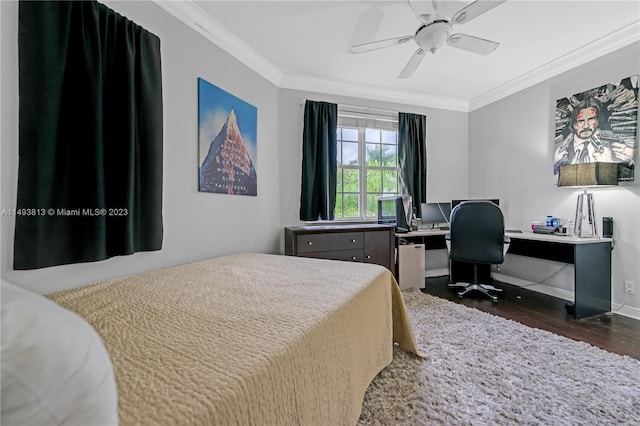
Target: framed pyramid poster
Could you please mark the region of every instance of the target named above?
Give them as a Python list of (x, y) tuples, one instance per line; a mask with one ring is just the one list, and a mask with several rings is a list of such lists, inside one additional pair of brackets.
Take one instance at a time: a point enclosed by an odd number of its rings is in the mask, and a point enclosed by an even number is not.
[(230, 194), (257, 196), (257, 176), (256, 172), (257, 156), (257, 108), (208, 82), (198, 77), (198, 99), (199, 163), (199, 191)]

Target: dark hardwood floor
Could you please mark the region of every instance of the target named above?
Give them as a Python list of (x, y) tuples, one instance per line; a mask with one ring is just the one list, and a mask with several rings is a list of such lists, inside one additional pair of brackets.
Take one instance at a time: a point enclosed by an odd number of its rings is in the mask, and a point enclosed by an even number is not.
[(588, 318), (576, 319), (572, 316), (567, 314), (565, 307), (565, 300), (515, 286), (498, 282), (494, 283), (494, 287), (501, 288), (505, 291), (497, 303), (492, 303), (491, 299), (479, 292), (471, 292), (462, 299), (458, 298), (457, 291), (448, 287), (448, 277), (426, 278), (423, 292), (455, 302), (464, 304), (495, 315), (513, 320), (534, 328), (542, 329), (576, 340), (583, 341), (611, 352), (632, 357), (640, 361), (640, 320), (633, 319), (619, 314), (604, 314)]

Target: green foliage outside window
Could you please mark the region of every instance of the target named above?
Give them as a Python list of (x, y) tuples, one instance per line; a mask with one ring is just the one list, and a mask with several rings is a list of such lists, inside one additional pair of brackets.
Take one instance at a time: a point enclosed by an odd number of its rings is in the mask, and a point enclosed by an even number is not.
[[(397, 133), (378, 129), (338, 129), (338, 158), (337, 187), (335, 217), (356, 219), (364, 217), (373, 218), (377, 217), (377, 197), (384, 195), (398, 195), (398, 186)], [(360, 210), (361, 196), (361, 171), (364, 181), (364, 193), (362, 199), (365, 209), (364, 216)], [(357, 153), (356, 136), (358, 136), (359, 144), (364, 144), (363, 162)], [(361, 161), (365, 166), (360, 166)]]

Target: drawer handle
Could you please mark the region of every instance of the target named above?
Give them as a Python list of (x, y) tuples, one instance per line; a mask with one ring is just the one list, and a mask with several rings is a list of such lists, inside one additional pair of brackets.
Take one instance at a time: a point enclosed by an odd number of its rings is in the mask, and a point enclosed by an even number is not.
[(356, 260), (357, 259), (356, 256), (352, 256), (352, 260)]
[(354, 239), (351, 240), (352, 243), (356, 243), (356, 240)]
[(371, 256), (369, 255), (367, 255), (367, 259), (371, 259)]
[(311, 245), (313, 244), (312, 241), (310, 241), (306, 244)]

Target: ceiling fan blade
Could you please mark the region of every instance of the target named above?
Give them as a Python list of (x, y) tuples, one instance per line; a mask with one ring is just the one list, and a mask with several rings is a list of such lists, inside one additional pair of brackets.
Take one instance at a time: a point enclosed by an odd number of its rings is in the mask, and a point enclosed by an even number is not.
[(408, 0), (410, 6), (417, 18), (422, 22), (426, 24), (431, 21), (434, 17), (436, 12), (433, 2), (430, 0)]
[(465, 34), (457, 33), (449, 36), (447, 40), (447, 45), (481, 55), (486, 55), (494, 51), (499, 45), (499, 43), (492, 41)]
[(423, 49), (419, 48), (420, 49), (416, 50), (405, 66), (404, 68), (398, 77), (400, 79), (405, 79), (411, 76), (418, 66), (422, 61), (426, 53)]
[(371, 5), (363, 12), (355, 23), (351, 38), (348, 45), (352, 46), (366, 42), (375, 38), (384, 18), (384, 13), (380, 6), (376, 3)]
[(453, 16), (452, 20), (452, 24), (462, 24), (466, 23), (505, 2), (507, 0), (477, 0), (464, 8), (460, 10)]
[(405, 43), (414, 39), (414, 36), (404, 36), (372, 42), (353, 46), (349, 49), (351, 53), (362, 53), (383, 48), (387, 47), (401, 44)]

